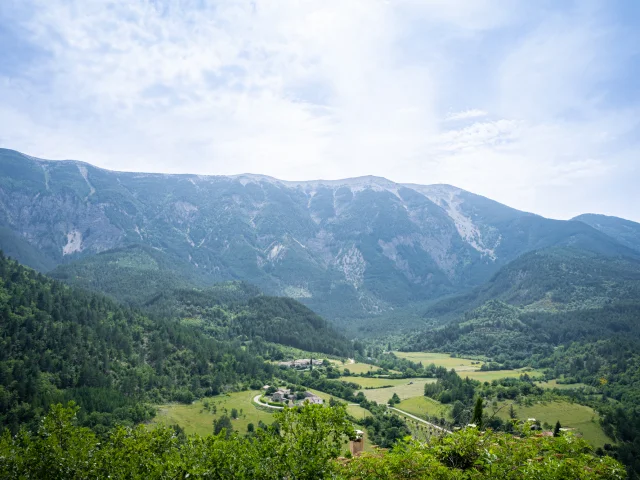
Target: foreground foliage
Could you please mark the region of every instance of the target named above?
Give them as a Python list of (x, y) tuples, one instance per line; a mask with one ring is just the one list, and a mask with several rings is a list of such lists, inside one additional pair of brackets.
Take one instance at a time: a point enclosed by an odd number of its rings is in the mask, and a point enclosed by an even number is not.
[(339, 470), (339, 478), (348, 479), (470, 479), (489, 478), (512, 479), (623, 479), (626, 475), (624, 467), (610, 457), (596, 457), (591, 455), (589, 446), (582, 440), (571, 435), (560, 437), (516, 437), (505, 433), (479, 432), (473, 427), (459, 432), (434, 439), (430, 443), (407, 442), (399, 444), (391, 451), (365, 455), (346, 463)]
[(72, 404), (65, 407), (56, 404), (35, 434), (23, 430), (13, 438), (7, 430), (0, 440), (0, 477), (53, 479), (66, 478), (127, 478), (131, 479), (196, 478), (240, 479), (314, 479), (321, 478), (362, 479), (454, 479), (467, 478), (622, 479), (626, 475), (624, 468), (612, 458), (593, 456), (585, 442), (572, 436), (541, 438), (524, 435), (520, 438), (502, 433), (484, 432), (468, 429), (432, 441), (425, 445), (409, 441), (401, 442), (390, 452), (382, 451), (351, 459), (338, 458), (348, 438), (353, 438), (354, 432), (343, 407), (323, 407), (310, 404), (298, 409), (287, 409), (276, 414), (276, 426), (258, 430), (243, 437), (236, 435), (227, 436), (225, 431), (207, 437), (185, 436), (176, 429), (165, 427), (154, 429), (117, 427), (102, 439), (89, 429), (77, 426), (75, 419), (78, 408)]

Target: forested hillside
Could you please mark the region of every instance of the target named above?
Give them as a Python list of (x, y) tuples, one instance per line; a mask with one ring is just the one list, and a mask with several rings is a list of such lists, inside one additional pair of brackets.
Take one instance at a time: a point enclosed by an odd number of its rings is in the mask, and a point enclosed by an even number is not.
[(272, 369), (259, 355), (267, 348), (259, 342), (252, 342), (243, 349), (239, 342), (216, 340), (202, 332), (173, 320), (159, 317), (152, 320), (138, 311), (121, 306), (104, 296), (73, 289), (22, 266), (2, 255), (0, 262), (0, 422), (15, 432), (19, 425), (36, 422), (50, 403), (72, 399), (83, 407), (83, 423), (109, 425), (116, 421), (143, 421), (153, 414), (144, 402), (189, 401), (197, 396), (213, 395), (225, 388), (252, 383), (258, 386), (271, 377)]
[(640, 293), (640, 257), (632, 252), (625, 256), (601, 254), (588, 249), (563, 247), (556, 247), (528, 253), (518, 258), (501, 269), (484, 284), (465, 294), (444, 299), (427, 308), (423, 315), (425, 319), (436, 318), (440, 320), (456, 318), (490, 300), (499, 300), (529, 310), (555, 311), (598, 307), (616, 302), (637, 299)]
[(427, 311), (427, 316), (440, 324), (406, 337), (405, 347), (409, 350), (441, 351), (484, 357), (487, 361), (483, 369), (530, 367), (547, 371), (547, 377), (569, 386), (576, 385), (573, 398), (600, 411), (602, 426), (609, 436), (617, 441), (616, 451), (619, 458), (635, 472), (640, 472), (639, 456), (640, 418), (639, 402), (640, 378), (637, 373), (640, 361), (640, 262), (634, 257), (606, 256), (575, 249), (557, 248), (527, 254), (501, 269), (489, 282), (466, 295), (440, 302)]
[(346, 356), (353, 355), (351, 343), (319, 316), (296, 300), (285, 298), (263, 296), (258, 288), (245, 282), (235, 281), (210, 284), (211, 278), (207, 279), (163, 253), (141, 245), (133, 245), (124, 248), (107, 251), (70, 264), (58, 266), (50, 275), (69, 284), (109, 295), (115, 299), (138, 308), (151, 314), (180, 319), (189, 324), (200, 328), (219, 339), (227, 340), (260, 338), (269, 341), (307, 350)]
[(76, 287), (103, 293), (119, 301), (139, 306), (157, 294), (174, 289), (209, 286), (213, 285), (213, 279), (202, 275), (188, 264), (175, 259), (163, 252), (143, 245), (132, 244), (125, 247), (109, 250), (68, 264), (64, 264), (47, 273), (47, 275)]
[(309, 351), (326, 353), (345, 357), (353, 355), (354, 349), (352, 343), (339, 333), (325, 320), (297, 301), (289, 298), (264, 296), (254, 287), (242, 282), (228, 282), (204, 289), (187, 289), (171, 290), (157, 295), (144, 303), (143, 309), (161, 316), (179, 319), (219, 339), (259, 339), (290, 346)]
[(590, 340), (604, 338), (619, 332), (626, 332), (635, 336), (640, 336), (640, 326), (637, 317), (640, 306), (640, 261), (633, 257), (605, 256), (582, 250), (566, 248), (555, 248), (526, 254), (503, 268), (486, 284), (465, 295), (441, 301), (426, 311), (426, 317), (445, 324), (409, 338), (409, 349), (437, 349), (495, 356), (500, 359), (523, 359), (542, 348), (546, 351), (554, 346), (578, 340)]
[(572, 220), (580, 221), (587, 224), (613, 238), (621, 244), (635, 250), (640, 251), (640, 223), (635, 222), (621, 218), (610, 216), (594, 214), (584, 214), (576, 217)]

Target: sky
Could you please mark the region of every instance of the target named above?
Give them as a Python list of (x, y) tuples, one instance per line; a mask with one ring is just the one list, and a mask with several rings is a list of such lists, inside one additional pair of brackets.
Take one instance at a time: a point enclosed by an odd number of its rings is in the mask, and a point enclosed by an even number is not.
[(334, 179), (366, 175), (382, 176), (397, 182), (451, 184), (520, 209), (563, 220), (588, 211), (640, 220), (640, 1), (452, 0), (218, 0), (0, 0), (0, 146), (46, 159), (75, 159), (113, 170), (209, 174), (259, 173), (287, 180)]

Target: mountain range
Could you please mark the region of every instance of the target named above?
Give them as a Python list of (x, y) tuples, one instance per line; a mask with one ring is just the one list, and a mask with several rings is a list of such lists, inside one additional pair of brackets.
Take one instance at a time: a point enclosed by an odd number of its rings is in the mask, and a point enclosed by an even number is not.
[(82, 287), (96, 289), (128, 301), (142, 300), (132, 286), (144, 285), (149, 298), (169, 287), (193, 286), (204, 288), (221, 281), (240, 280), (252, 283), (267, 294), (294, 297), (335, 322), (363, 319), (473, 290), (491, 280), (502, 268), (529, 252), (565, 247), (605, 258), (640, 259), (640, 224), (613, 217), (587, 214), (568, 221), (554, 220), (518, 210), (452, 186), (403, 184), (372, 176), (341, 180), (292, 182), (259, 175), (213, 176), (114, 172), (76, 161), (52, 161), (35, 158), (12, 150), (0, 149), (0, 248), (20, 262)]

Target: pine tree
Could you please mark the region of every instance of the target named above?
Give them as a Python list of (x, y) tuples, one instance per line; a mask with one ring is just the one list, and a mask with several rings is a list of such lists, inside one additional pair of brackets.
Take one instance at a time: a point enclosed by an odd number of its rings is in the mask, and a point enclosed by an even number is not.
[(478, 397), (475, 405), (472, 419), (472, 423), (477, 424), (478, 428), (482, 428), (483, 405), (483, 401), (481, 397)]
[(553, 436), (556, 437), (560, 436), (560, 433), (561, 425), (559, 421), (557, 421), (553, 431)]

